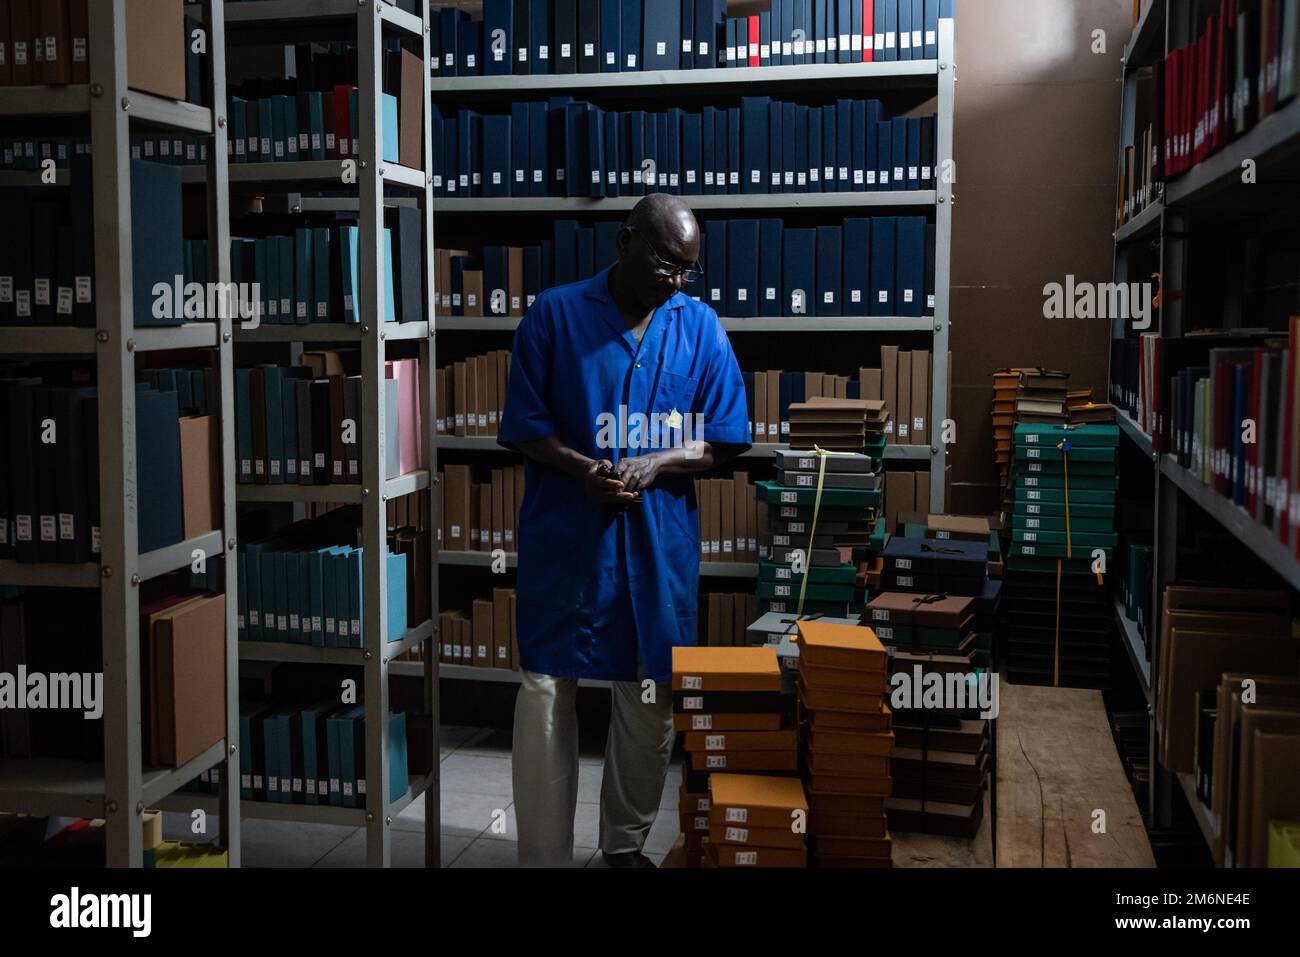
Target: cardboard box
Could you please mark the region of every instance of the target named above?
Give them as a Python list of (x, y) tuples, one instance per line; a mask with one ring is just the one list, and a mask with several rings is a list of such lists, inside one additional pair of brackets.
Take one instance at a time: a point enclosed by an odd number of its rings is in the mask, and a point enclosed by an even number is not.
[(462, 274), (463, 304), (463, 315), (469, 317), (481, 317), (485, 315), (483, 298), (484, 290), (482, 270), (471, 270), (465, 269)]
[(781, 419), (780, 384), (782, 372), (769, 370), (766, 377), (767, 393), (765, 409), (766, 413), (767, 432), (769, 442), (778, 443), (788, 441), (781, 428)]
[(793, 729), (770, 731), (691, 731), (685, 734), (683, 744), (684, 749), (691, 752), (705, 752), (732, 753), (748, 751), (765, 751), (796, 750), (798, 745), (797, 732)]
[(732, 561), (741, 562), (752, 562), (756, 560), (749, 552), (748, 543), (748, 493), (749, 477), (746, 472), (738, 471), (732, 474), (732, 528), (734, 537)]
[(508, 668), (510, 664), (510, 603), (514, 590), (501, 588), (493, 588), (492, 608), (493, 618), (492, 626), (493, 644), (491, 666), (499, 668)]
[(709, 830), (710, 842), (725, 851), (728, 847), (779, 848), (802, 850), (805, 846), (804, 832), (795, 832), (788, 823), (784, 827), (768, 828), (759, 828), (736, 824), (712, 824)]
[(128, 86), (133, 89), (180, 101), (186, 100), (186, 51), (188, 47), (184, 24), (184, 7), (173, 0), (133, 0), (125, 5)]
[(716, 773), (709, 777), (711, 807), (709, 812), (712, 822), (723, 825), (740, 825), (759, 828), (789, 829), (795, 812), (808, 813), (809, 807), (801, 781), (796, 778)]
[(915, 480), (910, 472), (896, 471), (886, 471), (885, 478), (884, 513), (887, 519), (887, 529), (891, 535), (896, 532), (899, 516), (915, 510)]
[(770, 442), (767, 432), (767, 372), (755, 372), (753, 376), (754, 380), (753, 393), (753, 419), (752, 424), (753, 440), (755, 444)]
[(781, 687), (780, 667), (773, 647), (749, 647), (720, 649), (692, 647), (673, 647), (672, 652), (672, 691), (764, 691), (778, 693)]
[(923, 350), (914, 350), (911, 354), (911, 424), (912, 428), (911, 445), (930, 445), (930, 426), (928, 420), (928, 411), (930, 403), (930, 352)]
[(225, 658), (225, 595), (197, 597), (166, 610), (153, 618), (149, 641), (152, 687), (156, 716), (153, 726), (157, 741), (152, 763), (176, 768), (196, 757), (226, 735)]
[(880, 369), (870, 369), (862, 368), (859, 373), (859, 397), (868, 400), (882, 400), (882, 374)]
[(472, 483), (469, 466), (449, 464), (444, 467), (445, 480), (443, 534), (443, 547), (449, 550), (470, 550)]
[(870, 627), (857, 627), (814, 621), (798, 621), (795, 642), (800, 648), (800, 667), (853, 669), (863, 671), (885, 673), (888, 664), (885, 648)]
[(523, 247), (509, 247), (507, 252), (508, 260), (508, 275), (509, 317), (522, 317), (526, 309), (524, 301), (523, 282)]
[(927, 470), (919, 470), (914, 475), (915, 486), (913, 503), (915, 508), (921, 508), (930, 505), (931, 493), (931, 472)]
[(899, 360), (900, 348), (895, 346), (882, 346), (881, 351), (882, 374), (881, 397), (886, 403), (893, 420), (885, 428), (890, 442), (897, 442), (896, 427), (901, 417), (898, 413), (897, 395)]
[(912, 354), (908, 352), (899, 352), (898, 359), (896, 394), (894, 409), (896, 439), (899, 444), (912, 444), (911, 434), (912, 422)]
[(485, 434), (495, 436), (498, 432), (498, 413), (503, 403), (499, 394), (500, 376), (500, 352), (495, 351), (487, 353), (483, 358), (484, 385), (484, 400), (480, 408), (486, 412), (486, 422), (480, 421), (480, 425), (487, 425)]
[(719, 532), (720, 548), (719, 560), (723, 562), (734, 562), (738, 560), (735, 547), (735, 507), (734, 488), (735, 484), (733, 479), (718, 479), (720, 510), (719, 519), (720, 528)]
[(749, 713), (737, 714), (715, 713), (687, 713), (679, 712), (674, 714), (674, 728), (678, 731), (775, 731), (780, 729), (782, 721), (780, 713)]
[(221, 480), (215, 418), (211, 416), (192, 416), (179, 419), (181, 458), (184, 538), (191, 539), (221, 527), (220, 503), (221, 499)]
[(490, 495), (491, 517), (491, 550), (504, 549), (505, 510), (504, 505), (504, 475), (502, 469), (494, 469), (491, 473)]
[(490, 482), (476, 484), (478, 519), (478, 551), (490, 552), (492, 547), (492, 523), (493, 519), (492, 500), (492, 487)]
[(721, 846), (710, 842), (706, 847), (705, 854), (713, 866), (728, 868), (755, 867), (762, 868), (805, 868), (807, 864), (806, 850), (737, 847), (732, 845)]
[(515, 487), (516, 474), (514, 468), (507, 468), (502, 470), (502, 483), (503, 489), (502, 496), (503, 548), (508, 553), (513, 553), (515, 549)]
[(493, 605), (491, 601), (477, 599), (472, 602), (473, 664), (478, 667), (491, 667), (493, 662)]

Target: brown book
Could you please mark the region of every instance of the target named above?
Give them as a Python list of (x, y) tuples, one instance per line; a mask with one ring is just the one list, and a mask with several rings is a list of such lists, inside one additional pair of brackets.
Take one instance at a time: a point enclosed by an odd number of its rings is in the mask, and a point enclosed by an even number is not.
[(508, 553), (515, 552), (515, 516), (514, 512), (515, 494), (515, 469), (506, 467), (502, 472), (502, 548)]
[(480, 434), (479, 425), (479, 371), (479, 357), (475, 356), (465, 359), (465, 418), (466, 422), (465, 435), (474, 436)]
[(491, 491), (490, 499), (491, 515), (491, 550), (504, 549), (505, 510), (504, 505), (504, 475), (502, 469), (494, 469), (491, 473), (490, 485)]
[(887, 665), (886, 650), (869, 627), (858, 627), (815, 621), (802, 621), (797, 623), (798, 634), (795, 640), (800, 650), (800, 663), (815, 667), (852, 669), (884, 673)]
[(413, 170), (423, 170), (423, 129), (424, 115), (428, 108), (424, 100), (423, 85), (423, 69), (421, 58), (411, 51), (403, 49), (400, 53), (397, 67), (400, 73), (400, 82), (398, 96), (399, 124), (398, 138), (399, 144), (398, 155), (400, 164)]
[(510, 664), (510, 647), (509, 643), (510, 627), (510, 601), (513, 593), (511, 589), (494, 588), (492, 602), (493, 626), (493, 644), (491, 665), (498, 668), (508, 668)]
[(445, 366), (437, 369), (435, 373), (435, 426), (437, 434), (441, 435), (447, 433), (446, 415), (448, 410), (448, 404), (446, 400), (448, 370)]
[(71, 84), (89, 84), (88, 21), (88, 0), (69, 0), (69, 54), (71, 61)]
[(0, 86), (8, 86), (12, 84), (12, 56), (13, 52), (10, 19), (10, 0), (0, 0)]
[(218, 465), (219, 457), (216, 445), (215, 422), (213, 416), (190, 416), (179, 419), (184, 539), (191, 539), (215, 530), (221, 525), (219, 506), (220, 500), (221, 476)]
[(721, 593), (717, 595), (719, 608), (718, 625), (718, 630), (712, 643), (721, 646), (731, 646), (735, 643), (733, 639), (734, 631), (734, 597), (729, 593)]
[(768, 440), (773, 443), (780, 443), (786, 441), (782, 431), (781, 422), (780, 383), (782, 372), (769, 370), (766, 377), (767, 393), (765, 406)]
[(493, 633), (493, 602), (476, 598), (472, 604), (473, 664), (477, 667), (492, 667), (494, 646)]
[(900, 364), (900, 348), (895, 346), (881, 346), (882, 399), (886, 402), (893, 419), (885, 428), (890, 443), (897, 443), (897, 424), (900, 419), (898, 412), (898, 376)]
[(859, 371), (859, 383), (860, 397), (865, 400), (882, 400), (882, 380), (881, 369), (864, 369)]
[(478, 528), (479, 532), (478, 551), (490, 552), (492, 545), (492, 523), (493, 519), (492, 502), (492, 487), (490, 482), (486, 483), (479, 483), (476, 487), (478, 491)]
[(467, 367), (465, 362), (461, 361), (455, 363), (451, 366), (450, 399), (449, 407), (450, 417), (448, 424), (448, 432), (457, 436), (464, 436), (468, 434), (468, 422), (466, 414), (467, 390)]
[(912, 379), (912, 352), (900, 352), (898, 357), (897, 392), (894, 411), (896, 438), (898, 444), (904, 445), (911, 444), (912, 414), (911, 415), (912, 401), (911, 383)]
[(225, 595), (203, 596), (167, 610), (155, 618), (150, 639), (156, 664), (152, 674), (156, 699), (157, 762), (163, 766), (177, 767), (194, 758), (224, 737), (226, 731), (225, 644)]
[(507, 254), (508, 278), (508, 316), (519, 318), (523, 316), (525, 309), (523, 287), (523, 247), (513, 247), (508, 248)]
[[(72, 82), (69, 21), (70, 17), (69, 0), (35, 0), (33, 7), (33, 18), (37, 31), (35, 42), (41, 46), (40, 73), (39, 81), (46, 84), (68, 84)], [(177, 43), (183, 34), (182, 30), (178, 35)], [(183, 89), (180, 99), (185, 99)]]
[(911, 354), (911, 394), (910, 398), (911, 420), (911, 445), (926, 445), (930, 443), (929, 432), (928, 413), (930, 398), (931, 357), (928, 350), (914, 350)]
[(470, 550), (469, 538), (471, 523), (471, 487), (472, 483), (469, 466), (464, 465), (448, 464), (445, 468), (444, 522), (443, 547), (450, 550)]
[(467, 270), (463, 271), (462, 277), (463, 297), (463, 315), (467, 317), (483, 317), (485, 313), (483, 298), (484, 294), (483, 275), (482, 270)]
[(723, 479), (718, 481), (720, 511), (719, 518), (720, 528), (719, 533), (720, 547), (719, 562), (734, 562), (738, 560), (736, 551), (735, 510), (735, 479)]

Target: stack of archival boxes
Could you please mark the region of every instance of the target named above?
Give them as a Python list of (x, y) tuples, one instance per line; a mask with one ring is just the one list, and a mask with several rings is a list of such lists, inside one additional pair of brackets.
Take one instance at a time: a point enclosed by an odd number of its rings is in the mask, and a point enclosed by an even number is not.
[(886, 825), (884, 803), (891, 793), (890, 759), (895, 743), (890, 710), (884, 703), (887, 685), (887, 657), (883, 646), (869, 627), (802, 620), (797, 622), (799, 716), (801, 755), (811, 811), (808, 826), (815, 862), (820, 867), (891, 867), (891, 841)]
[[(767, 508), (760, 539), (759, 614), (796, 612), (805, 575), (803, 611), (843, 616), (855, 601), (859, 570), (855, 562), (868, 562), (877, 528), (881, 494), (876, 465), (884, 455), (884, 426), (890, 419), (881, 401), (816, 399), (791, 406), (791, 450), (775, 451), (776, 480), (758, 483), (758, 501)], [(827, 452), (822, 476), (822, 457), (813, 448)], [(812, 527), (815, 508), (818, 518), (816, 530)], [(818, 480), (822, 487), (818, 509)]]
[[(708, 852), (710, 862), (719, 866), (805, 867), (804, 833), (790, 827), (769, 827), (766, 823), (745, 827), (743, 822), (716, 817), (710, 783), (715, 772), (762, 775), (748, 792), (749, 784), (730, 782), (729, 798), (743, 804), (751, 797), (756, 805), (782, 793), (780, 786), (760, 783), (767, 777), (788, 777), (798, 786), (797, 735), (793, 719), (793, 694), (782, 692), (782, 676), (775, 647), (678, 647), (673, 649), (674, 727), (684, 734), (685, 763), (678, 807), (689, 865), (700, 866)], [(795, 808), (789, 808), (784, 819), (788, 822)]]
[(1015, 417), (1016, 400), (1019, 390), (1021, 369), (1008, 369), (994, 373), (994, 396), (991, 416), (995, 445), (995, 454), (1000, 476), (999, 489), (1005, 489), (1009, 484), (1012, 453), (1011, 449)]
[(946, 533), (948, 538), (892, 537), (885, 551), (884, 592), (867, 603), (866, 619), (891, 654), (891, 675), (905, 675), (906, 701), (894, 710), (896, 748), (891, 766), (894, 781), (893, 794), (886, 805), (891, 829), (971, 837), (981, 824), (989, 764), (989, 721), (981, 717), (976, 687), (966, 681), (988, 657), (980, 651), (975, 630), (991, 613), (986, 610), (977, 618), (979, 606), (996, 601), (996, 589), (990, 594), (987, 575), (988, 546), (982, 529), (958, 532), (949, 527), (926, 534)]
[(1118, 538), (1115, 531), (1119, 429), (1114, 425), (1094, 425), (1022, 424), (1016, 425), (1012, 493), (1011, 543), (1008, 552), (1004, 604), (1008, 616), (1007, 643), (1009, 677), (1015, 682), (1108, 689), (1111, 675), (1110, 644), (1114, 621), (1111, 576), (1093, 569), (1097, 554), (1104, 554), (1106, 571), (1112, 570)]

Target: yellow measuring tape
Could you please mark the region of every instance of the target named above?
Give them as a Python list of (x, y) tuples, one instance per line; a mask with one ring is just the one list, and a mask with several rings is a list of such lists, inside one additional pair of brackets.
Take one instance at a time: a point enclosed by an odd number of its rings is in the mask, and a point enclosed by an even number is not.
[(813, 516), (809, 534), (809, 546), (805, 556), (805, 565), (800, 588), (796, 617), (801, 618), (804, 611), (806, 591), (811, 569), (811, 556), (824, 486), (826, 460), (831, 457), (850, 457), (857, 453), (831, 452), (814, 445), (812, 452), (818, 459), (819, 464)]
[[(1072, 559), (1072, 542), (1068, 466), (1070, 447), (1068, 433), (1073, 429), (1067, 425), (1062, 428), (1068, 435), (1056, 447), (1063, 452), (1064, 496), (1067, 532), (1067, 559)], [(1063, 560), (1058, 558), (1056, 584), (1056, 605), (1054, 647), (1054, 678), (1053, 687), (1059, 687), (1060, 657), (1061, 592), (1063, 575)]]

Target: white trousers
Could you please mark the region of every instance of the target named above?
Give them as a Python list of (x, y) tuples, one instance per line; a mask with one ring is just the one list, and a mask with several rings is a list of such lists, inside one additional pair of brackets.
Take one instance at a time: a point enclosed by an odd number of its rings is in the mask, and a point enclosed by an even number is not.
[[(518, 854), (520, 867), (566, 867), (572, 865), (579, 768), (576, 702), (578, 680), (524, 671), (516, 702), (513, 739), (513, 784), (518, 836)], [(612, 711), (606, 746), (600, 805), (600, 849), (609, 854), (640, 852), (657, 815), (673, 743), (672, 696), (668, 683), (643, 687), (642, 682), (613, 682)]]

